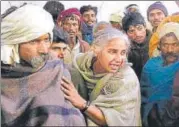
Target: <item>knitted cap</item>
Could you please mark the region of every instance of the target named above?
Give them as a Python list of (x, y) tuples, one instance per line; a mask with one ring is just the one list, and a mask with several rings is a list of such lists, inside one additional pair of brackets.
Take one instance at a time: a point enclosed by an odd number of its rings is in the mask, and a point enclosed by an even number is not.
[(154, 3), (148, 7), (147, 12), (147, 18), (149, 18), (149, 14), (153, 9), (157, 9), (161, 10), (164, 14), (166, 16), (168, 16), (168, 12), (166, 7), (160, 2), (156, 2)]

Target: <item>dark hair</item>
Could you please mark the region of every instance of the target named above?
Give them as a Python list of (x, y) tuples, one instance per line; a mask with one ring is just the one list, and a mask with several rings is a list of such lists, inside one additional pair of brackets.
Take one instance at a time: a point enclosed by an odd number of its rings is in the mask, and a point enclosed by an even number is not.
[(92, 10), (96, 13), (94, 14), (97, 15), (97, 7), (94, 7), (90, 5), (85, 6), (87, 5), (83, 6), (80, 8), (80, 13), (82, 14), (87, 11)]
[(53, 42), (58, 43), (67, 43), (67, 38), (66, 40), (67, 37), (65, 35), (64, 30), (63, 32), (62, 28), (58, 28), (56, 26), (53, 30)]
[(142, 25), (146, 26), (146, 24), (143, 16), (138, 12), (132, 12), (127, 14), (126, 14), (122, 20), (122, 26), (125, 32), (127, 32), (129, 28), (129, 26), (133, 25), (134, 26), (138, 24), (142, 24)]
[(133, 6), (139, 7), (138, 6), (137, 4), (129, 4), (129, 5), (124, 8), (127, 9)]
[(48, 1), (44, 6), (43, 8), (51, 14), (53, 18), (53, 19), (55, 23), (59, 14), (60, 12), (61, 14), (61, 10), (62, 12), (65, 8), (63, 4), (56, 0), (51, 0), (53, 1)]
[(20, 6), (19, 7), (13, 6), (12, 6), (5, 11), (1, 16), (2, 19), (9, 15), (10, 14), (15, 11), (19, 8), (23, 7), (24, 6), (28, 4), (25, 2)]

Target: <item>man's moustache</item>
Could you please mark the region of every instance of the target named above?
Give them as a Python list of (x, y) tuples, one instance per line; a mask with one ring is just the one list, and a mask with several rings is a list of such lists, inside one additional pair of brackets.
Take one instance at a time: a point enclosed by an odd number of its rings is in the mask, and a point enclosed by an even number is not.
[(164, 57), (174, 57), (178, 58), (179, 56), (179, 54), (175, 53), (168, 53), (164, 54)]

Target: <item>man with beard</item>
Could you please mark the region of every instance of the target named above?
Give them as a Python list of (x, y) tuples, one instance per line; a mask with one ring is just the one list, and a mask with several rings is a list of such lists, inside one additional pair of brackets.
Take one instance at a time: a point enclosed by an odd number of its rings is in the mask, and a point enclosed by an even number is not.
[(28, 4), (7, 13), (3, 15), (1, 25), (1, 93), (1, 125), (4, 126), (70, 126), (85, 126), (84, 118), (80, 111), (76, 108), (68, 101), (64, 97), (64, 95), (60, 88), (62, 76), (67, 76), (70, 80), (70, 76), (69, 72), (61, 61), (56, 59), (50, 58), (50, 55), (48, 55), (49, 47), (50, 47), (53, 35), (52, 32), (54, 25), (53, 20), (51, 15), (42, 8), (34, 5)]
[(88, 51), (90, 47), (88, 43), (82, 40), (81, 34), (80, 32), (81, 16), (81, 15), (78, 9), (76, 8), (70, 8), (68, 9), (63, 11), (59, 14), (58, 19), (58, 24), (62, 26), (59, 27), (62, 27), (63, 31), (68, 34), (67, 37), (68, 49), (67, 47), (66, 58), (65, 56), (64, 61), (68, 61), (69, 65), (71, 62), (75, 55), (81, 52), (83, 53)]
[(148, 55), (149, 45), (149, 41), (151, 36), (151, 32), (146, 28), (146, 24), (144, 18), (140, 13), (136, 12), (132, 12), (127, 14), (126, 14), (124, 18), (122, 19), (122, 23), (123, 29), (126, 33), (131, 41), (131, 49), (128, 55), (128, 61), (132, 63), (133, 65), (132, 67), (137, 75), (140, 80), (140, 78), (141, 72), (143, 67), (147, 61), (149, 57)]
[(170, 22), (171, 23), (167, 23), (158, 31), (160, 41), (159, 46), (160, 52), (161, 50), (161, 55), (157, 57), (151, 58), (146, 64), (143, 69), (142, 75), (140, 84), (141, 82), (142, 108), (141, 112), (142, 114), (142, 121), (144, 126), (150, 126), (148, 127), (159, 126), (179, 126), (179, 94), (177, 80), (175, 81), (175, 85), (172, 84), (174, 84), (174, 80), (176, 73), (179, 69), (179, 25), (178, 23)]

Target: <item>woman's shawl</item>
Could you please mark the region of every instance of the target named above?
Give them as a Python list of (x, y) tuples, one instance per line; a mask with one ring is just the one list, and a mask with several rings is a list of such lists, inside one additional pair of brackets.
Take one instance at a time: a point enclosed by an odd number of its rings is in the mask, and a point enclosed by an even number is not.
[[(93, 74), (92, 70), (90, 69), (91, 63), (92, 58), (94, 57), (93, 53), (90, 52), (83, 54), (77, 56), (76, 60), (74, 60), (74, 65), (78, 70), (83, 77), (86, 83), (90, 83), (95, 85), (90, 95), (90, 100), (93, 105), (95, 105), (100, 108), (104, 115), (108, 126), (139, 126), (141, 125), (140, 112), (140, 88), (138, 79), (133, 70), (127, 65), (122, 69), (120, 69), (117, 73), (113, 74), (112, 73), (100, 74)], [(97, 125), (89, 119), (88, 120), (88, 125), (91, 126)]]
[(60, 83), (62, 75), (70, 79), (70, 76), (68, 71), (60, 60), (49, 60), (39, 71), (22, 77), (16, 78), (11, 77), (1, 78), (1, 126), (12, 126), (16, 127), (23, 126), (86, 126), (85, 121), (83, 116), (80, 111), (76, 108), (72, 106), (72, 105), (69, 101), (65, 100), (63, 92), (61, 90)]
[(178, 61), (171, 65), (167, 66), (163, 66), (163, 60), (161, 56), (157, 57), (155, 57), (149, 60), (144, 67), (143, 70), (141, 78), (141, 85), (142, 103), (142, 120), (144, 125), (148, 126), (148, 116), (154, 105), (158, 105), (157, 106), (162, 113), (162, 109), (165, 104), (166, 100), (170, 100), (172, 95), (173, 89), (173, 83), (174, 77), (176, 73), (179, 68), (179, 63)]

